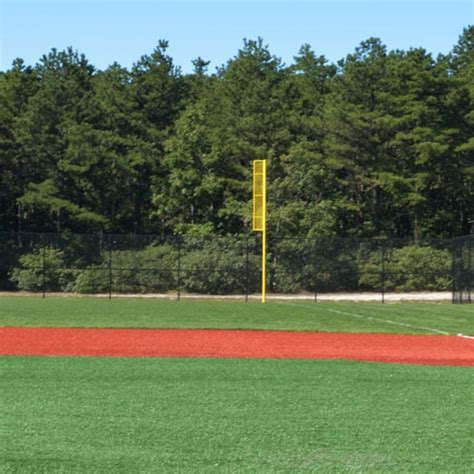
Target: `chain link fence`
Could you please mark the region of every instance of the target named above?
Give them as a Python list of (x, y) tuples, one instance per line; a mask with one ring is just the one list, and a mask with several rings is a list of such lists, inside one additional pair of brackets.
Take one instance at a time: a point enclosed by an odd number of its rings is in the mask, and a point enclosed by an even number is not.
[[(0, 291), (23, 291), (43, 293), (58, 292), (90, 294), (158, 294), (179, 298), (191, 295), (239, 295), (247, 300), (249, 296), (260, 293), (261, 269), (261, 242), (258, 235), (193, 237), (189, 236), (125, 235), (88, 234), (0, 233)], [(458, 240), (431, 239), (416, 242), (398, 239), (359, 239), (339, 238), (287, 239), (269, 238), (267, 250), (267, 290), (269, 294), (300, 295), (310, 296), (316, 300), (325, 293), (351, 293), (370, 292), (379, 294), (382, 302), (387, 292), (453, 291), (453, 301), (458, 283), (453, 278), (464, 278), (461, 302), (470, 301), (470, 288), (465, 298), (468, 277), (455, 266), (457, 262), (466, 260), (465, 253), (471, 252), (472, 246), (459, 250)]]
[(470, 235), (454, 240), (453, 245), (453, 303), (472, 303), (474, 300), (474, 235)]

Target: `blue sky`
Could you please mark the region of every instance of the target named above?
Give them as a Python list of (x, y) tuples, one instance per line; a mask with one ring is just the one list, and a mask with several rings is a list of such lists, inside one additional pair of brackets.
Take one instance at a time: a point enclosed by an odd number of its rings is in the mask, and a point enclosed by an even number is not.
[(435, 54), (448, 52), (456, 42), (463, 27), (474, 23), (474, 0), (429, 0), (409, 1), (370, 0), (363, 2), (357, 0), (307, 1), (267, 0), (256, 2), (248, 0), (235, 1), (225, 0), (204, 1), (122, 0), (36, 0), (0, 0), (0, 70), (8, 70), (14, 57), (23, 57), (28, 64), (33, 64), (53, 47), (62, 49), (70, 45), (84, 53), (92, 64), (102, 69), (115, 61), (129, 68), (142, 54), (150, 53), (161, 37), (170, 41), (169, 53), (185, 73), (192, 70), (191, 60), (199, 56), (211, 61), (210, 72), (236, 54), (242, 43), (242, 39), (262, 37), (273, 53), (289, 64), (301, 45), (308, 42), (318, 54), (324, 54), (330, 61), (335, 62), (354, 50), (359, 42), (371, 36), (380, 37), (389, 49), (405, 49), (421, 46)]

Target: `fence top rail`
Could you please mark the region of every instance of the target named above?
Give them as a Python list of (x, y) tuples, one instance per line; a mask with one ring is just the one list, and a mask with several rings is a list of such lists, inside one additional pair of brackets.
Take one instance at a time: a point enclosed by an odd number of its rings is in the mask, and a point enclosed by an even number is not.
[[(17, 237), (42, 237), (48, 239), (65, 239), (73, 237), (92, 238), (99, 238), (105, 240), (110, 240), (114, 239), (123, 240), (151, 240), (151, 239), (163, 241), (203, 241), (220, 239), (225, 240), (255, 240), (255, 236), (251, 234), (220, 235), (216, 234), (201, 236), (166, 234), (137, 234), (97, 233), (63, 232), (64, 233), (44, 232), (14, 231), (0, 231), (0, 237), (10, 239)], [(474, 239), (474, 234), (468, 235), (449, 238), (427, 237), (418, 239), (395, 237), (364, 237), (316, 236), (312, 237), (302, 236), (295, 236), (291, 237), (275, 235), (269, 235), (271, 241), (279, 242), (350, 242), (386, 244), (395, 243), (415, 244), (440, 243), (445, 243), (456, 242), (465, 239)]]

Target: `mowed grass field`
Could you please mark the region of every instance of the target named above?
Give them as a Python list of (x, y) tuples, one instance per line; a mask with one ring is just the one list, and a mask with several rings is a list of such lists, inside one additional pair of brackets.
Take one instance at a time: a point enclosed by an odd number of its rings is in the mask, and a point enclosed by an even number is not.
[(420, 303), (398, 303), (394, 304), (360, 303), (267, 302), (269, 303), (213, 300), (185, 300), (181, 301), (138, 298), (119, 298), (110, 300), (97, 298), (49, 297), (0, 297), (0, 326), (38, 327), (179, 328), (214, 329), (256, 329), (343, 332), (417, 334), (433, 334), (440, 333), (474, 335), (474, 310), (472, 305), (463, 305)]
[(1, 421), (0, 472), (350, 472), (438, 472), (467, 473), (473, 470), (473, 371), (468, 369), (334, 361), (78, 358), (44, 358), (2, 357), (0, 361), (2, 383), (0, 409)]
[[(474, 471), (474, 373), (472, 368), (423, 366), (339, 361), (157, 358), (26, 357), (0, 356), (0, 472), (418, 472), (441, 472), (466, 473)], [(168, 301), (136, 299), (103, 300), (91, 298), (11, 298), (0, 298), (0, 326), (61, 327), (224, 328), (391, 333), (433, 334), (437, 332), (474, 334), (473, 307), (430, 304), (256, 303), (213, 301)]]

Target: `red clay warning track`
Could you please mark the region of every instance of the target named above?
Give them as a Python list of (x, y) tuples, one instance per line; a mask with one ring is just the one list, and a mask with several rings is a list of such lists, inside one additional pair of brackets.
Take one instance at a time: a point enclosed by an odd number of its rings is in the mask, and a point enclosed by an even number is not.
[(0, 331), (0, 355), (59, 356), (159, 357), (255, 358), (296, 359), (337, 359), (435, 365), (474, 366), (474, 340), (453, 336), (430, 336), (375, 334), (327, 333), (231, 330), (190, 330), (110, 329), (32, 328), (2, 327)]

